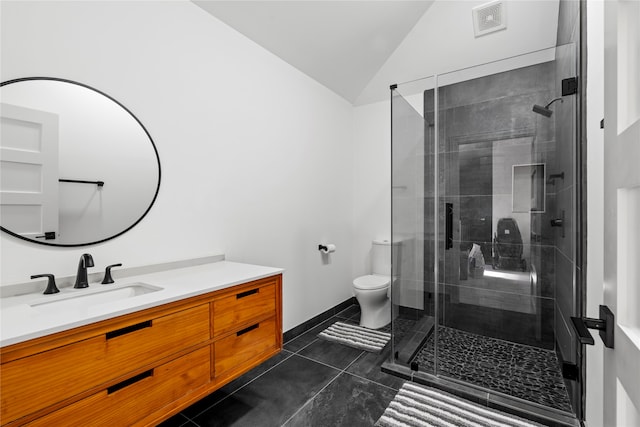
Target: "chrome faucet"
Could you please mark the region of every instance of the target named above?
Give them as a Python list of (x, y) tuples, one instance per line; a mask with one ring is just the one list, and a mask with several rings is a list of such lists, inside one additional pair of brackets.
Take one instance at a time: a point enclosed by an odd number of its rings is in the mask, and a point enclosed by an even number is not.
[(75, 283), (74, 288), (88, 288), (87, 267), (94, 267), (94, 262), (92, 256), (89, 254), (82, 254), (78, 266), (77, 275)]

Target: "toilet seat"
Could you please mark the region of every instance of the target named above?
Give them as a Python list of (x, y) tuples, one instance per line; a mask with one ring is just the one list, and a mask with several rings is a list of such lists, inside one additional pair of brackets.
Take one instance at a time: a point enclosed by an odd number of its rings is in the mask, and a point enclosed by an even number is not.
[(386, 276), (376, 275), (367, 275), (356, 278), (353, 282), (354, 289), (365, 290), (376, 290), (385, 288), (389, 286), (390, 282), (390, 278)]

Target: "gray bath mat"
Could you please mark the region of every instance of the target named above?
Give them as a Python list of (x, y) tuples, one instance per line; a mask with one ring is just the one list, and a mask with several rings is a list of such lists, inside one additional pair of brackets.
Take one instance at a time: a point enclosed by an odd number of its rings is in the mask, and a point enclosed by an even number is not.
[(318, 337), (327, 340), (370, 352), (379, 353), (391, 338), (391, 334), (386, 332), (379, 331), (341, 322), (336, 322), (317, 335)]
[(403, 385), (394, 399), (375, 425), (381, 427), (393, 427), (458, 426), (491, 427), (495, 426), (516, 427), (540, 427), (540, 424), (482, 406), (434, 389), (420, 386), (408, 382)]

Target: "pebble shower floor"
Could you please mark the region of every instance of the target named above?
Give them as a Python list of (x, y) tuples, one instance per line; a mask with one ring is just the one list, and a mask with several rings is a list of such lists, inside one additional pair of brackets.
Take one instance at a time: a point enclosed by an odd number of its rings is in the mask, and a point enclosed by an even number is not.
[[(440, 374), (512, 396), (571, 413), (571, 406), (561, 373), (555, 352), (474, 334), (446, 327), (438, 327), (438, 369)], [(413, 360), (418, 363), (421, 371), (428, 372), (433, 371), (434, 345), (434, 334), (432, 334)]]

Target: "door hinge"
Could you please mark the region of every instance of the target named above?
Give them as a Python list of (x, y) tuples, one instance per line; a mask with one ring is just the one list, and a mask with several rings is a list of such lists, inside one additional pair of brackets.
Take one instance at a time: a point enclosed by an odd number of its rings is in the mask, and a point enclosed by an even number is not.
[(570, 78), (564, 79), (562, 81), (562, 96), (572, 95), (577, 93), (578, 85), (578, 80), (575, 76)]

